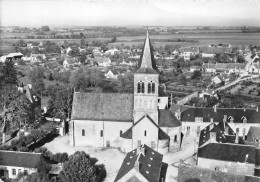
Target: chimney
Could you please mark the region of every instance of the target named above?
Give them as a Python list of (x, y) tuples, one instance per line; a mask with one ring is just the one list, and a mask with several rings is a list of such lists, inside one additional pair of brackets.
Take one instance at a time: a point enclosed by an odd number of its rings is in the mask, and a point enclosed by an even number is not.
[(245, 140), (245, 130), (243, 130), (243, 140)]
[(224, 123), (227, 122), (227, 115), (224, 115), (223, 121)]
[(210, 143), (217, 143), (216, 138), (216, 132), (210, 132)]
[(236, 128), (236, 134), (235, 143), (238, 143), (239, 141), (239, 128)]
[(259, 109), (257, 105), (256, 110), (256, 112), (259, 112)]
[(214, 119), (212, 118), (210, 118), (210, 123), (213, 123)]
[(217, 107), (218, 106), (214, 105), (214, 112), (217, 112)]

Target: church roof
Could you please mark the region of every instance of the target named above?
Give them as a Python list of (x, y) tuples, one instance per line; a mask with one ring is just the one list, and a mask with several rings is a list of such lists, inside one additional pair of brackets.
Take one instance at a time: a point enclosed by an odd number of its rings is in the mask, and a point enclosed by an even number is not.
[(74, 94), (72, 110), (72, 119), (76, 119), (81, 120), (79, 119), (90, 120), (95, 120), (116, 121), (120, 121), (131, 122), (133, 119), (133, 109), (134, 103), (133, 94), (113, 93), (94, 93), (88, 92), (84, 93), (76, 92)]
[(170, 110), (164, 109), (162, 110), (158, 110), (159, 112), (158, 111), (159, 116), (158, 123), (159, 127), (176, 127), (181, 126), (181, 123)]
[(153, 53), (153, 50), (150, 39), (149, 38), (148, 31), (147, 34), (142, 51), (139, 62), (138, 63), (138, 69), (135, 73), (153, 74), (158, 74), (159, 72), (158, 68), (157, 68)]
[(136, 149), (130, 152), (128, 152), (122, 164), (116, 177), (114, 181), (118, 181), (129, 172), (133, 169), (135, 168), (137, 173), (138, 172), (145, 178), (150, 182), (160, 182), (161, 170), (163, 164), (162, 159), (163, 159), (163, 155), (157, 152), (151, 148), (146, 145), (142, 145), (140, 149), (144, 151), (139, 153), (138, 154), (137, 149)]

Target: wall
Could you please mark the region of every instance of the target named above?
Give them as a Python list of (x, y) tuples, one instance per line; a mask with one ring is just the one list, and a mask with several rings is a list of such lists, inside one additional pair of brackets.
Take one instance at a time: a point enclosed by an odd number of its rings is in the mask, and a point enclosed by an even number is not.
[(214, 171), (216, 169), (214, 168), (219, 168), (219, 171), (226, 172), (234, 174), (245, 175), (254, 175), (254, 172), (255, 164), (244, 163), (234, 162), (229, 162), (217, 160), (210, 159), (198, 157), (198, 167), (209, 169)]
[[(33, 168), (16, 167), (12, 166), (4, 166), (0, 165), (0, 167), (6, 167), (8, 171), (9, 177), (9, 178), (13, 179), (17, 177), (18, 175), (18, 170), (20, 169), (22, 174), (23, 172), (24, 174), (24, 170), (27, 170), (28, 171), (28, 175), (29, 174), (33, 173), (37, 171), (37, 169)], [(16, 171), (16, 175), (13, 175), (12, 170), (15, 169)]]
[(168, 97), (159, 97), (157, 98), (161, 101), (159, 102), (158, 103), (159, 109), (164, 109), (168, 108)]
[[(136, 148), (138, 145), (138, 140), (141, 140), (141, 144), (145, 144), (151, 147), (151, 142), (154, 141), (155, 143), (155, 150), (157, 150), (158, 142), (158, 128), (146, 117), (142, 120), (132, 128), (133, 144), (133, 148)], [(144, 134), (145, 130), (146, 132), (146, 137)]]
[[(124, 122), (102, 121), (80, 120), (74, 120), (74, 132), (75, 141), (74, 145), (77, 146), (83, 146), (100, 147), (104, 147), (106, 146), (106, 142), (109, 141), (110, 143), (110, 147), (121, 147), (122, 144), (124, 139), (120, 137), (120, 131), (121, 129), (123, 133), (124, 132), (132, 126), (132, 122)], [(82, 129), (86, 130), (85, 131), (85, 136), (82, 136)], [(103, 136), (102, 138), (99, 131), (103, 130)], [(71, 136), (71, 145), (73, 145), (73, 136)], [(72, 131), (72, 127), (71, 125), (70, 131)]]
[(230, 174), (218, 171), (214, 171), (197, 167), (198, 166), (190, 165), (186, 165), (182, 163), (179, 165), (178, 176), (178, 182), (222, 182), (253, 182), (252, 178), (246, 178), (245, 176), (237, 175)]
[[(181, 133), (182, 127), (180, 126), (178, 127), (161, 127), (161, 128), (164, 132), (170, 136), (170, 150), (174, 150), (181, 147), (180, 145), (181, 143)], [(177, 140), (176, 142), (174, 141), (175, 137), (176, 136), (177, 136)]]

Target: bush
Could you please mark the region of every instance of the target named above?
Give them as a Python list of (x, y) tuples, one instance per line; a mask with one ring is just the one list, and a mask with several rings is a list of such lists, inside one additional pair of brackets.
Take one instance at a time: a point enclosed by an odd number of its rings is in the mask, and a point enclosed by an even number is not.
[(29, 149), (26, 147), (22, 147), (18, 149), (18, 151), (23, 152), (29, 152)]

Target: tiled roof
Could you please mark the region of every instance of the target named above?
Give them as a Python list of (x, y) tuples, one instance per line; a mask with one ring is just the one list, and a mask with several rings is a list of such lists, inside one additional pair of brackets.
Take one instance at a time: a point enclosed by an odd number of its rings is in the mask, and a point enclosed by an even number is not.
[(158, 119), (158, 123), (159, 127), (176, 127), (181, 126), (181, 123), (170, 110), (163, 109), (165, 110), (158, 110), (159, 117)]
[(149, 38), (148, 31), (147, 34), (142, 51), (139, 62), (138, 63), (138, 69), (135, 73), (155, 74), (159, 74), (159, 71), (156, 65), (155, 58), (154, 60), (153, 50), (150, 39)]
[(0, 165), (5, 166), (12, 166), (30, 168), (36, 168), (37, 164), (40, 160), (42, 155), (39, 153), (20, 152), (12, 151), (0, 151)]
[(134, 127), (146, 117), (158, 128), (158, 139), (161, 140), (165, 140), (170, 138), (155, 122), (151, 119), (149, 115), (148, 115), (141, 117), (138, 121), (134, 123), (134, 125), (130, 127), (127, 131), (122, 134), (122, 137), (128, 139), (132, 139), (132, 128)]
[(248, 132), (247, 137), (247, 141), (252, 142), (256, 142), (254, 141), (258, 138), (259, 141), (260, 139), (260, 127), (251, 126)]
[(190, 108), (181, 113), (181, 121), (195, 122), (195, 117), (203, 117), (203, 122), (210, 122), (210, 118), (213, 118), (215, 123), (216, 122), (223, 121), (224, 115), (228, 115), (227, 116), (228, 119), (231, 115), (234, 119), (234, 123), (243, 123), (243, 122), (242, 118), (245, 117), (247, 118), (247, 123), (260, 123), (260, 112), (255, 111), (257, 110), (238, 108), (217, 108), (216, 112), (215, 113), (213, 108)]
[(146, 145), (144, 145), (143, 148), (143, 153), (138, 153), (136, 149), (130, 152), (128, 152), (122, 164), (116, 177), (114, 181), (116, 182), (118, 181), (129, 172), (133, 169), (135, 168), (137, 172), (138, 172), (142, 175), (150, 182), (159, 182), (160, 180), (160, 176), (162, 164), (163, 155), (162, 155)]
[(191, 106), (181, 105), (176, 104), (172, 104), (169, 110), (173, 113), (177, 112), (180, 108), (180, 111), (181, 113), (190, 108), (193, 108)]
[(232, 49), (233, 48), (219, 47), (201, 47), (200, 49), (201, 53), (209, 54), (213, 54), (222, 53), (220, 54), (227, 53), (231, 53)]
[[(209, 143), (209, 144), (202, 147), (198, 149), (198, 157), (210, 159), (212, 159), (224, 161), (237, 162), (244, 163), (245, 161), (252, 164), (255, 164), (255, 147), (253, 146), (236, 144), (218, 143)], [(246, 158), (247, 154), (248, 156), (247, 161)]]
[[(216, 140), (217, 142), (226, 143), (235, 143), (235, 134), (231, 127), (225, 121), (225, 125), (224, 122), (219, 122), (217, 126), (215, 123), (212, 123), (202, 130), (201, 131), (200, 133), (199, 146), (203, 146), (205, 143), (209, 142), (210, 138), (210, 132), (215, 132), (216, 134)], [(228, 132), (226, 135), (225, 131), (225, 127), (228, 127)]]
[(205, 69), (209, 68), (212, 69), (224, 70), (235, 69), (239, 70), (237, 69), (245, 69), (246, 64), (238, 63), (218, 63), (214, 64), (210, 63), (206, 63), (201, 66)]
[(113, 93), (92, 93), (88, 92), (84, 93), (76, 92), (74, 94), (72, 110), (72, 119), (98, 120), (111, 121), (122, 121), (131, 122), (133, 119), (133, 94)]

